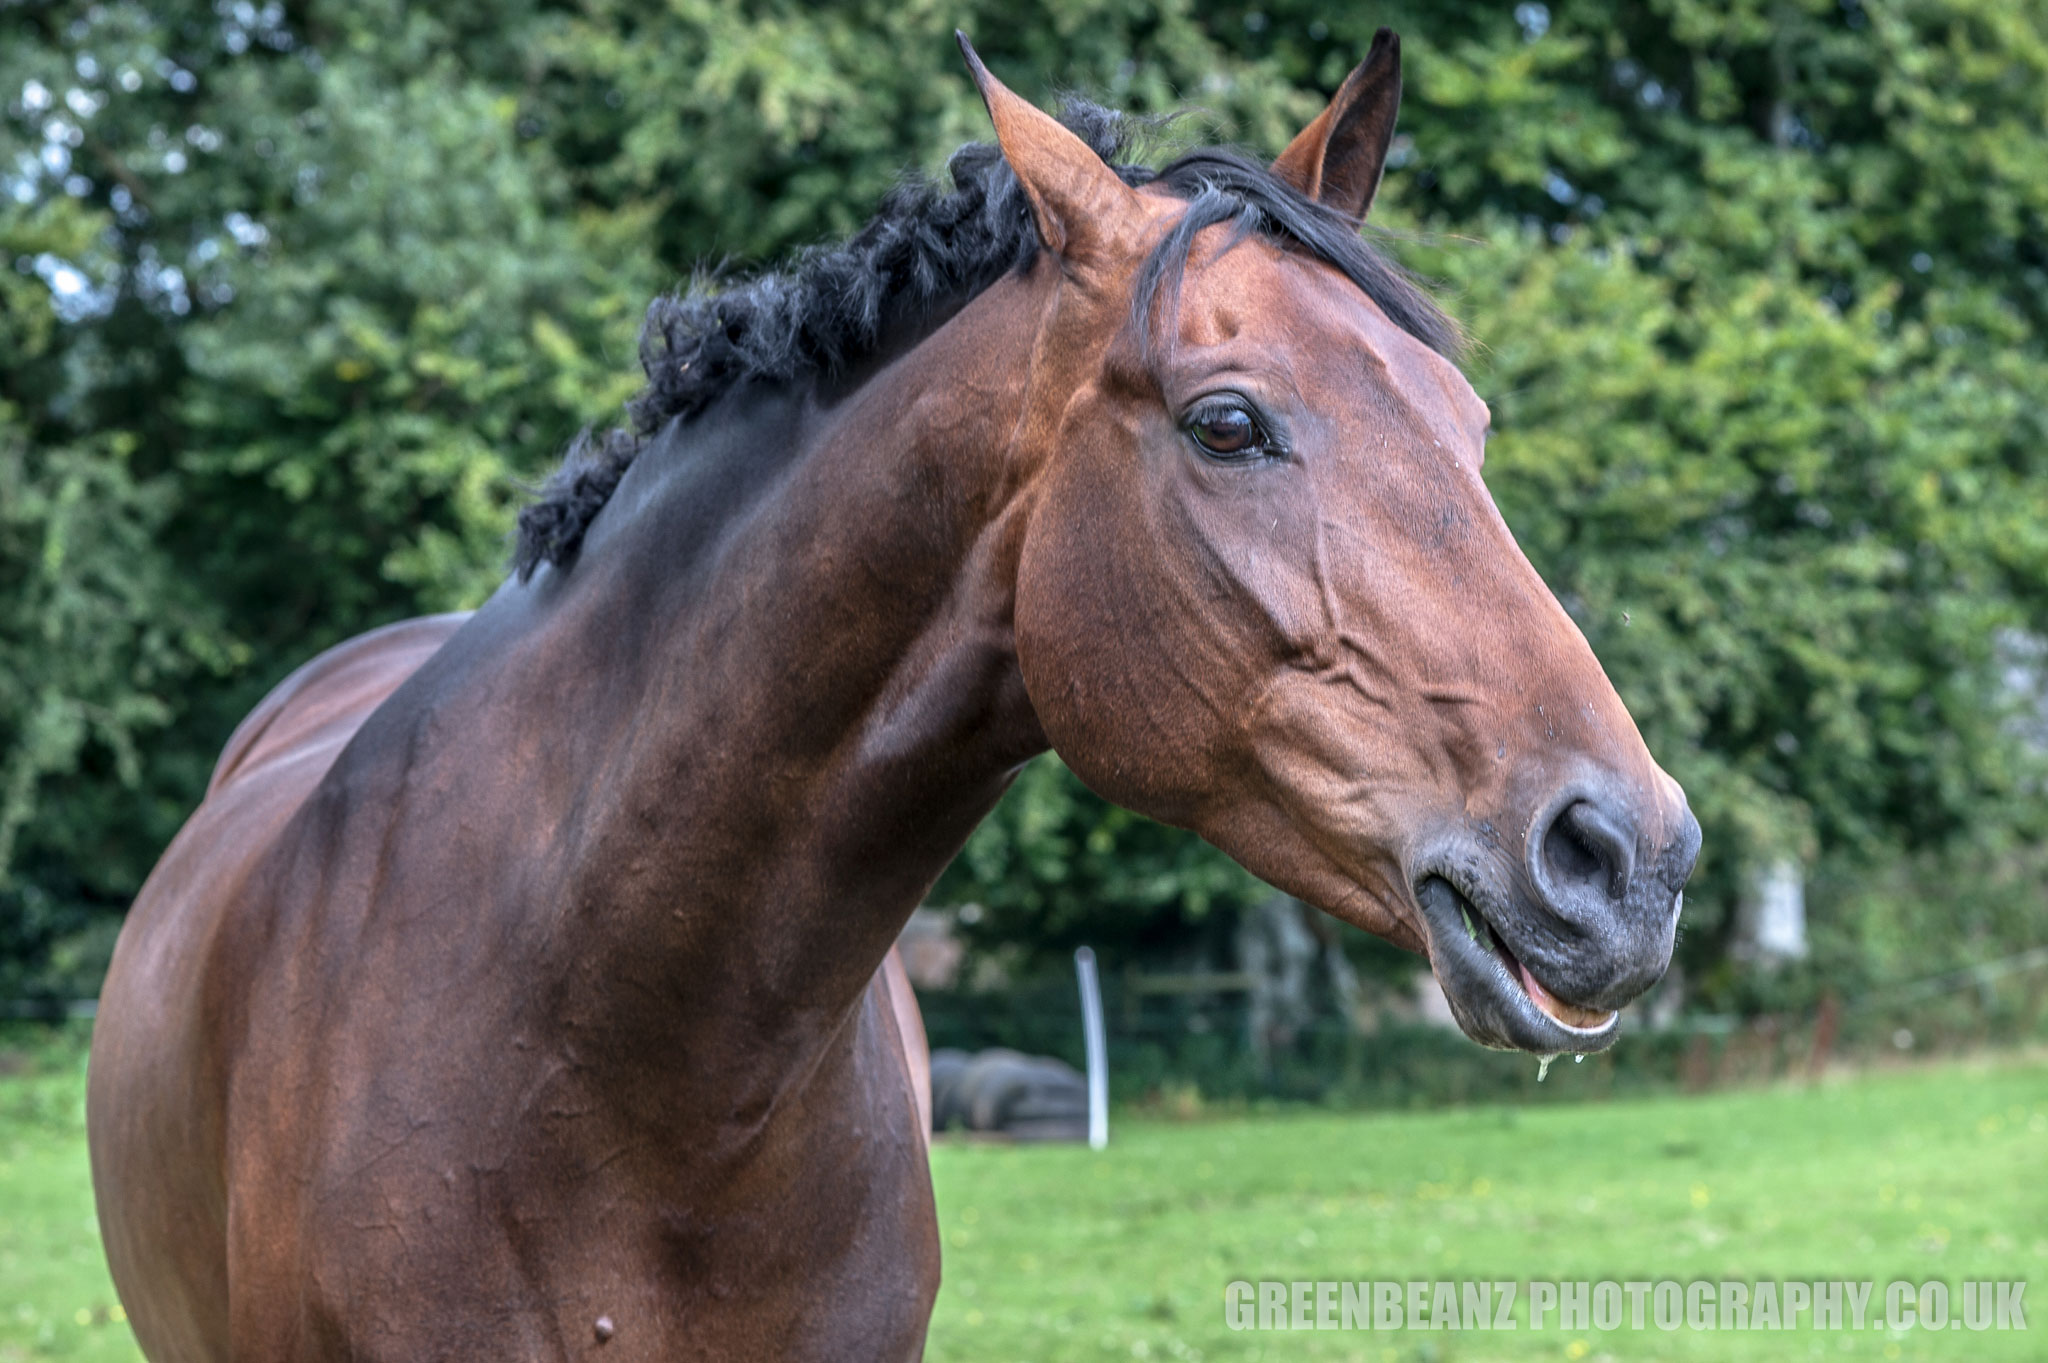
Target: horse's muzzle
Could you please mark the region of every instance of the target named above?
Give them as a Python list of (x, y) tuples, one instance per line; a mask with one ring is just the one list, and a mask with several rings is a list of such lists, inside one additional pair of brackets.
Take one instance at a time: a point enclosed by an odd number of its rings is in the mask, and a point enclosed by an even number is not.
[(1697, 858), (1701, 836), (1697, 820), (1681, 805), (1669, 836), (1656, 845), (1642, 835), (1626, 806), (1584, 789), (1570, 787), (1545, 804), (1529, 827), (1522, 866), (1508, 868), (1493, 848), (1464, 847), (1423, 870), (1414, 891), (1428, 931), (1430, 960), (1457, 1020), (1481, 1044), (1543, 1053), (1596, 1051), (1611, 1045), (1618, 1031), (1618, 1010), (1660, 980), (1670, 962), (1683, 886)]

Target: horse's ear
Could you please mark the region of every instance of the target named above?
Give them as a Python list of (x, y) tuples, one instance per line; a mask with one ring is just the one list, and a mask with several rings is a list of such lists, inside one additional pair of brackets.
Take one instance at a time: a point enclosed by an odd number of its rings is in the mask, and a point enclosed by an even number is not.
[(1362, 222), (1368, 212), (1380, 182), (1392, 137), (1402, 90), (1398, 36), (1384, 26), (1378, 30), (1364, 60), (1350, 73), (1325, 110), (1297, 135), (1270, 167), (1275, 175), (1309, 197)]
[(1089, 245), (1116, 233), (1123, 219), (1137, 210), (1136, 193), (1091, 149), (1061, 123), (1003, 85), (987, 69), (963, 33), (956, 30), (959, 45), (991, 117), (1001, 151), (1028, 197), (1042, 241), (1056, 254), (1069, 258), (1085, 254)]

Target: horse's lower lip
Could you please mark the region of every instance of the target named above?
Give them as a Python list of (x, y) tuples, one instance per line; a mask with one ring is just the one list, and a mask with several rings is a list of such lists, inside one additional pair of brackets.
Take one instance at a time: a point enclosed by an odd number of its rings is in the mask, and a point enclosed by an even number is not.
[[(1596, 1030), (1604, 1027), (1617, 1016), (1612, 1010), (1602, 1011), (1583, 1008), (1557, 999), (1545, 989), (1524, 964), (1507, 952), (1513, 965), (1517, 981), (1535, 1004), (1546, 1013), (1564, 1025), (1580, 1029)], [(1505, 944), (1500, 942), (1498, 935), (1489, 924), (1488, 931), (1502, 952), (1507, 953)]]
[(1461, 1028), (1484, 1045), (1542, 1053), (1598, 1051), (1610, 1045), (1618, 1033), (1618, 1014), (1579, 1008), (1553, 997), (1513, 954), (1473, 902), (1442, 876), (1427, 876), (1418, 884), (1416, 894), (1429, 930), (1430, 960)]

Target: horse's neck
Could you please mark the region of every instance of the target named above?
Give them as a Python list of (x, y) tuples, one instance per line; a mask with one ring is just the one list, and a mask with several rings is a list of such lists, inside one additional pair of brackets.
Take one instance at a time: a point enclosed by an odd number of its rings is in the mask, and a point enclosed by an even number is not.
[(549, 634), (587, 652), (586, 712), (574, 718), (590, 762), (579, 774), (569, 902), (588, 907), (593, 948), (614, 947), (639, 984), (689, 998), (689, 1013), (747, 1023), (772, 1014), (791, 1027), (845, 1013), (915, 905), (1023, 760), (1044, 746), (1016, 667), (1008, 621), (1020, 522), (1005, 454), (1022, 395), (1036, 284), (1014, 279), (987, 295), (860, 388), (822, 411), (799, 397), (739, 398), (649, 449), (629, 472), (572, 570), (536, 585), (559, 596)]

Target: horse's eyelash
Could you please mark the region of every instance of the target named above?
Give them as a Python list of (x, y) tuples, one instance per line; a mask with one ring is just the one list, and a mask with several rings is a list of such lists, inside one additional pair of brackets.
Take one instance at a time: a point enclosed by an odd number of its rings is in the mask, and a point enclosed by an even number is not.
[(1184, 420), (1194, 422), (1208, 418), (1215, 414), (1233, 410), (1241, 410), (1248, 414), (1262, 431), (1271, 433), (1272, 425), (1259, 405), (1243, 397), (1232, 395), (1220, 395), (1199, 401), (1187, 410)]

